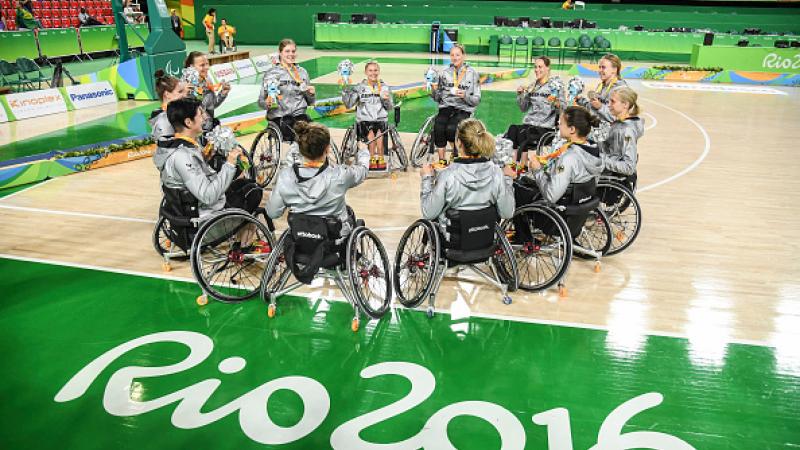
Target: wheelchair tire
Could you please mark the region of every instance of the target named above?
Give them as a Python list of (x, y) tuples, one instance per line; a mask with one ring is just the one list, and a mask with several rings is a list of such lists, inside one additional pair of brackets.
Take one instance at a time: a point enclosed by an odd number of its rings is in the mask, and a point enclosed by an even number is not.
[(518, 273), (519, 288), (529, 291), (538, 291), (546, 289), (558, 283), (565, 275), (571, 262), (573, 249), (572, 240), (567, 225), (558, 213), (546, 205), (535, 203), (516, 208), (514, 217), (524, 220), (530, 231), (531, 242), (519, 242), (513, 219), (503, 220), (502, 227), (506, 235), (514, 234), (511, 244), (515, 256)]
[(291, 271), (286, 261), (284, 254), (285, 242), (289, 232), (287, 229), (279, 238), (267, 263), (261, 282), (260, 296), (266, 303), (270, 303), (270, 297), (284, 288), (288, 280), (291, 275)]
[[(200, 228), (194, 240), (190, 254), (193, 275), (205, 293), (219, 301), (226, 303), (233, 303), (247, 300), (260, 292), (263, 273), (274, 245), (274, 240), (268, 226), (245, 211), (233, 209), (224, 211), (206, 220)], [(246, 243), (241, 242), (243, 233), (253, 233), (245, 235)], [(248, 226), (252, 226), (253, 230), (242, 230)]]
[(354, 125), (346, 129), (340, 148), (341, 157), (336, 159), (339, 164), (346, 164), (346, 162), (355, 158), (357, 153), (357, 134)]
[(605, 212), (611, 226), (612, 238), (612, 243), (607, 255), (612, 255), (622, 252), (632, 244), (638, 236), (642, 222), (642, 213), (640, 204), (631, 190), (621, 183), (614, 181), (605, 181), (601, 179), (597, 187), (598, 196), (601, 201), (601, 209)]
[(392, 166), (393, 169), (398, 168), (404, 171), (408, 171), (408, 161), (407, 154), (399, 134), (393, 126), (389, 132), (390, 144), (389, 152), (393, 163), (396, 161)]
[(330, 150), (328, 156), (329, 165), (333, 166), (347, 163), (346, 162), (342, 154), (335, 142), (334, 143), (331, 139), (330, 144)]
[[(574, 243), (581, 247), (593, 250), (598, 251), (603, 255), (607, 254), (611, 247), (613, 239), (611, 226), (608, 218), (601, 208), (599, 207), (590, 212), (579, 235), (574, 238)], [(582, 259), (595, 259), (591, 256), (576, 252), (575, 255)]]
[(399, 243), (395, 256), (393, 278), (395, 291), (401, 304), (408, 308), (414, 308), (418, 306), (429, 296), (439, 270), (441, 245), (436, 227), (430, 220), (420, 219), (413, 223), (404, 233)]
[(417, 168), (422, 166), (423, 162), (427, 155), (433, 151), (433, 126), (435, 115), (434, 115), (427, 118), (417, 135), (411, 148), (409, 154), (409, 159), (412, 165)]
[(491, 262), (498, 276), (502, 282), (506, 284), (508, 292), (513, 292), (517, 290), (519, 286), (519, 277), (517, 265), (513, 250), (508, 240), (502, 227), (496, 224), (495, 241), (495, 254), (491, 257)]
[(281, 148), (282, 136), (279, 128), (274, 124), (270, 122), (266, 128), (258, 133), (252, 144), (249, 154), (251, 160), (252, 174), (252, 179), (261, 187), (267, 186), (274, 178), (280, 166), (281, 156)]
[[(154, 248), (159, 255), (162, 256), (170, 251), (169, 242), (173, 240), (170, 236), (171, 227), (168, 219), (162, 216), (160, 216), (154, 229), (153, 236), (153, 242)], [(170, 259), (179, 260), (183, 260), (188, 259), (189, 255), (188, 254), (182, 255), (170, 256)]]
[(361, 310), (373, 319), (380, 318), (388, 311), (392, 297), (392, 289), (390, 273), (390, 263), (383, 245), (374, 233), (365, 227), (358, 227), (351, 233), (347, 244), (346, 267), (348, 271), (352, 291)]

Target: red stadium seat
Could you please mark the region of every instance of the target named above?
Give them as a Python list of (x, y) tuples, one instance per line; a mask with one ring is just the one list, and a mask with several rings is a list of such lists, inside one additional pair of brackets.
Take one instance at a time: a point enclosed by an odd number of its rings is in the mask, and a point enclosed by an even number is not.
[(52, 26), (52, 25), (49, 18), (43, 18), (41, 20), (44, 28), (51, 28)]
[(77, 28), (80, 26), (80, 22), (78, 18), (76, 17), (72, 19), (72, 23), (71, 26), (75, 28)]
[(51, 10), (47, 9), (41, 11), (41, 15), (45, 18), (49, 18), (48, 19), (52, 17), (52, 13)]

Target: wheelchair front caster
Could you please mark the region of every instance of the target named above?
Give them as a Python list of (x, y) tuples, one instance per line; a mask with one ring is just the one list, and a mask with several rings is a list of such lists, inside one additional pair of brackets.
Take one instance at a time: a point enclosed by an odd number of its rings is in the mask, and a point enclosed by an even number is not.
[(601, 265), (600, 261), (596, 261), (594, 267), (594, 272), (597, 273), (601, 272)]
[(208, 304), (208, 298), (206, 294), (201, 294), (201, 295), (197, 297), (196, 301), (197, 305), (202, 306), (204, 306)]
[(512, 298), (508, 295), (504, 295), (502, 299), (503, 304), (506, 305), (510, 305), (512, 302)]
[(354, 318), (351, 323), (351, 329), (353, 332), (357, 332), (359, 330), (360, 322), (358, 318)]
[(165, 272), (171, 272), (172, 269), (170, 263), (166, 262), (163, 262), (162, 265), (162, 270)]
[(268, 307), (268, 309), (267, 314), (269, 318), (274, 318), (276, 314), (276, 305), (274, 304), (270, 304)]
[(392, 173), (390, 177), (391, 179), (391, 181), (395, 181), (399, 178), (398, 177), (396, 173)]
[(559, 297), (562, 298), (566, 298), (567, 296), (567, 290), (566, 286), (562, 283), (559, 283), (558, 288)]
[(432, 306), (429, 306), (426, 311), (428, 318), (432, 318), (434, 315), (434, 310)]

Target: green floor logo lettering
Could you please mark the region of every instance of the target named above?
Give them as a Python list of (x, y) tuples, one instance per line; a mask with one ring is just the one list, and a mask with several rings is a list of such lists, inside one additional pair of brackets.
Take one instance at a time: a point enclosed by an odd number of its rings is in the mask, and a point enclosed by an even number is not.
[[(314, 432), (326, 418), (330, 410), (330, 397), (325, 387), (314, 379), (302, 376), (285, 376), (265, 383), (213, 411), (204, 413), (200, 410), (223, 382), (215, 378), (206, 379), (167, 395), (148, 401), (136, 401), (132, 392), (142, 379), (174, 374), (193, 368), (208, 358), (214, 347), (213, 340), (204, 334), (185, 331), (170, 331), (146, 335), (121, 344), (96, 358), (72, 377), (53, 398), (57, 402), (67, 402), (82, 397), (104, 369), (124, 354), (136, 348), (155, 343), (179, 343), (189, 348), (190, 354), (179, 363), (157, 367), (128, 366), (115, 371), (109, 379), (103, 394), (103, 406), (109, 414), (124, 417), (140, 415), (177, 402), (171, 421), (176, 428), (195, 429), (212, 423), (238, 411), (239, 425), (246, 436), (258, 443), (276, 445), (292, 443)], [(366, 379), (390, 375), (401, 376), (411, 382), (411, 389), (404, 397), (392, 403), (349, 420), (337, 427), (330, 436), (330, 444), (336, 450), (419, 449), (455, 449), (447, 434), (448, 424), (458, 416), (470, 416), (484, 420), (493, 427), (499, 435), (502, 449), (524, 449), (526, 441), (525, 428), (517, 417), (500, 405), (484, 401), (462, 401), (445, 406), (434, 413), (417, 434), (403, 441), (388, 444), (365, 441), (360, 434), (364, 429), (397, 416), (418, 406), (434, 393), (436, 381), (430, 370), (418, 364), (403, 362), (382, 362), (365, 367), (359, 375)], [(596, 443), (590, 450), (619, 450), (637, 448), (648, 448), (662, 450), (693, 450), (692, 446), (678, 438), (664, 433), (649, 431), (634, 431), (623, 433), (622, 429), (632, 417), (663, 402), (661, 393), (650, 392), (630, 399), (613, 410), (601, 424)], [(554, 408), (532, 416), (532, 423), (547, 427), (549, 450), (573, 450), (569, 411), (564, 408)], [(286, 427), (279, 426), (270, 419), (266, 406), (271, 395), (280, 389), (294, 392), (303, 402), (303, 414), (296, 424)], [(246, 362), (243, 358), (234, 356), (223, 359), (217, 367), (222, 374), (234, 374), (244, 369)]]

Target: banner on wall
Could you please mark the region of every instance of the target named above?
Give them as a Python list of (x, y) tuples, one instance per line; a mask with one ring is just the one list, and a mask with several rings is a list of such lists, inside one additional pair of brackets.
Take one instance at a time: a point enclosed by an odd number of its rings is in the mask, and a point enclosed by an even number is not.
[(251, 60), (247, 59), (242, 60), (233, 61), (233, 65), (237, 73), (239, 78), (244, 78), (253, 76), (257, 75), (257, 71)]
[(108, 104), (117, 102), (116, 94), (108, 81), (70, 86), (65, 87), (65, 94), (68, 99), (76, 109), (80, 109)]
[(209, 70), (212, 75), (217, 83), (222, 82), (228, 82), (237, 80), (237, 75), (233, 65), (230, 63), (225, 63), (221, 64), (217, 64), (210, 67)]
[(253, 65), (254, 64), (256, 69), (259, 73), (267, 71), (269, 69), (273, 66), (271, 59), (269, 55), (260, 55), (252, 58)]
[(50, 114), (58, 113), (67, 111), (67, 104), (58, 89), (46, 89), (40, 90), (5, 95), (6, 102), (13, 116), (18, 120)]

